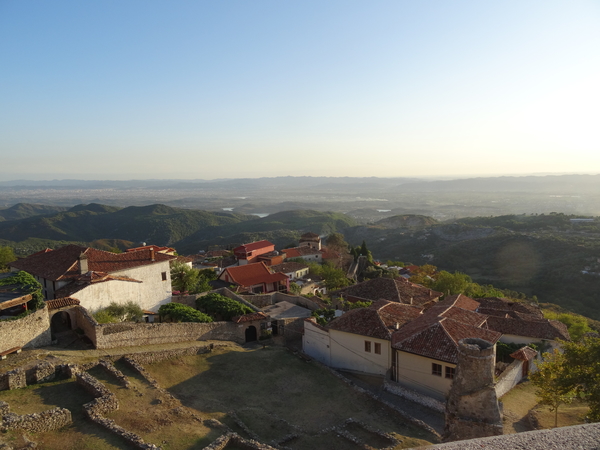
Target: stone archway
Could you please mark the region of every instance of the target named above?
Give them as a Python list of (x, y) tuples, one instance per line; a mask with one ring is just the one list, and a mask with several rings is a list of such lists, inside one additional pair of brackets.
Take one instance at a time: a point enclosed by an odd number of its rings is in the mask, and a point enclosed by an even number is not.
[(256, 341), (257, 339), (257, 330), (255, 326), (249, 326), (245, 331), (245, 341), (246, 343)]
[(52, 316), (50, 326), (51, 324), (51, 331), (54, 335), (61, 332), (68, 331), (72, 330), (72, 324), (71, 317), (69, 313), (65, 311), (58, 311)]

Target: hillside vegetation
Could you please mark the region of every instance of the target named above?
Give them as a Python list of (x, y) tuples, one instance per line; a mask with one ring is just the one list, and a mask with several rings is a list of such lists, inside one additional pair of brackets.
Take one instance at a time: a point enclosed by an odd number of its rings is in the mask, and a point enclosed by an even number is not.
[(479, 284), (490, 284), (502, 289), (509, 289), (537, 296), (540, 301), (553, 303), (600, 321), (600, 222), (582, 223), (571, 223), (570, 219), (582, 217), (560, 214), (543, 215), (513, 215), (490, 217), (465, 218), (416, 230), (398, 229), (385, 230), (375, 226), (368, 226), (348, 228), (344, 232), (347, 241), (352, 245), (358, 245), (365, 239), (375, 259), (408, 261), (418, 264), (431, 263), (443, 270), (466, 272)]

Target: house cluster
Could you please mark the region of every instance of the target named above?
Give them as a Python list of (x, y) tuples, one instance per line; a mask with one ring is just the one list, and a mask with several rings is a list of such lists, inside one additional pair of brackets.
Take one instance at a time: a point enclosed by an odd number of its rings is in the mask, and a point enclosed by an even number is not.
[(309, 267), (298, 260), (320, 263), (330, 260), (336, 260), (340, 258), (340, 254), (323, 247), (320, 236), (314, 233), (306, 233), (301, 236), (298, 247), (284, 249), (277, 251), (272, 243), (266, 240), (244, 244), (233, 249), (234, 262), (221, 270), (218, 279), (219, 283), (215, 283), (215, 287), (232, 287), (236, 292), (258, 294), (276, 292), (288, 292), (290, 282), (295, 282), (304, 288), (303, 292), (313, 292), (325, 290), (314, 280), (308, 278)]
[[(569, 340), (569, 335), (565, 325), (560, 322), (545, 319), (537, 306), (514, 302), (500, 298), (472, 299), (463, 295), (456, 295), (440, 300), (442, 294), (402, 279), (375, 278), (343, 289), (331, 294), (352, 301), (373, 301), (369, 307), (352, 309), (322, 327), (313, 316), (305, 320), (303, 347), (305, 353), (328, 366), (345, 370), (384, 376), (401, 386), (442, 401), (448, 394), (454, 378), (458, 359), (458, 344), (461, 339), (470, 338), (482, 339), (494, 345), (498, 342), (522, 344), (538, 344), (542, 347), (557, 346), (557, 340)], [(530, 349), (510, 356), (524, 361), (525, 372), (532, 366), (528, 363), (539, 353)]]

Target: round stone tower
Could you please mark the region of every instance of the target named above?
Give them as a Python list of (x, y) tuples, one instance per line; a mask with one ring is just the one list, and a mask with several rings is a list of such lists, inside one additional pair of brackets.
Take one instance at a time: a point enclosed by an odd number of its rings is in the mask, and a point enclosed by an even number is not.
[(458, 361), (455, 377), (447, 399), (446, 412), (445, 440), (449, 441), (469, 439), (503, 434), (502, 416), (494, 385), (495, 346), (489, 342), (476, 338), (469, 338), (458, 341)]

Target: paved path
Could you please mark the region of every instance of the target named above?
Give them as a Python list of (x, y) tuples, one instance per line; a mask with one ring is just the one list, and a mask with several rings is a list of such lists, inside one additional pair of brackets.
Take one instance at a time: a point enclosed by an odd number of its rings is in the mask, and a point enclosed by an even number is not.
[(384, 390), (383, 385), (383, 377), (370, 376), (364, 377), (346, 372), (340, 371), (344, 376), (349, 379), (358, 386), (373, 393), (379, 398), (393, 404), (408, 415), (420, 420), (430, 426), (441, 435), (443, 434), (445, 422), (444, 415), (436, 411), (430, 409), (419, 404), (403, 398)]

